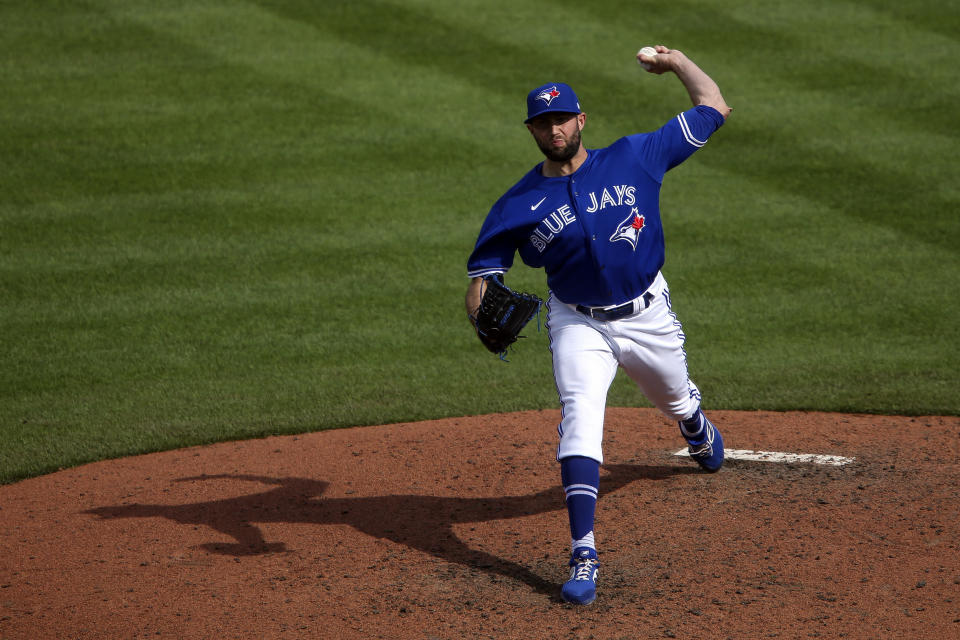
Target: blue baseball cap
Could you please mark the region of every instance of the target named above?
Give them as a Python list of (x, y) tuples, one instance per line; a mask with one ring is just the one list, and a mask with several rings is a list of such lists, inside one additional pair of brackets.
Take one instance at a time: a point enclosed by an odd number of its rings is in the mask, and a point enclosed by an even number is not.
[(527, 119), (523, 122), (528, 123), (534, 118), (544, 113), (553, 112), (581, 113), (578, 99), (572, 88), (564, 83), (548, 83), (530, 91), (527, 97)]

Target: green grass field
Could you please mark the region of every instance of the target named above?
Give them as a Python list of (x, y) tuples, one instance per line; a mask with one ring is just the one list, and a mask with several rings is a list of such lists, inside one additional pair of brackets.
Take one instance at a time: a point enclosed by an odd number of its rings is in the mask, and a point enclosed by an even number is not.
[[(632, 57), (641, 45), (663, 43), (683, 50), (717, 80), (735, 112), (706, 148), (668, 176), (662, 198), (668, 248), (666, 272), (686, 334), (690, 367), (709, 408), (958, 414), (960, 192), (958, 188), (960, 9), (936, 2), (678, 2), (646, 7), (631, 2), (247, 1), (43, 0), (0, 4), (0, 59), (5, 83), (0, 105), (0, 483), (92, 460), (221, 440), (340, 427), (557, 406), (544, 333), (533, 328), (506, 365), (485, 352), (464, 318), (465, 262), (490, 204), (541, 157), (522, 125), (527, 90), (550, 79), (573, 84), (589, 117), (585, 144), (602, 147), (624, 134), (654, 129), (690, 104), (679, 81), (642, 73)], [(609, 393), (611, 406), (647, 406), (643, 396), (621, 375)], [(507, 283), (546, 295), (544, 276), (517, 263)]]

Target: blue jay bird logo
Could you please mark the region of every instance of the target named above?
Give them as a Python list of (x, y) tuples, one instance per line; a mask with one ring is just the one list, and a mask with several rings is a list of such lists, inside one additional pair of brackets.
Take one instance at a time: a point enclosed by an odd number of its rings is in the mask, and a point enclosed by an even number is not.
[(645, 217), (639, 211), (637, 207), (633, 207), (630, 214), (618, 226), (615, 232), (610, 238), (611, 242), (622, 240), (629, 242), (635, 252), (639, 236), (645, 227)]
[(554, 99), (560, 96), (560, 93), (555, 85), (549, 89), (547, 89), (538, 94), (536, 98), (538, 100), (543, 100), (548, 107)]

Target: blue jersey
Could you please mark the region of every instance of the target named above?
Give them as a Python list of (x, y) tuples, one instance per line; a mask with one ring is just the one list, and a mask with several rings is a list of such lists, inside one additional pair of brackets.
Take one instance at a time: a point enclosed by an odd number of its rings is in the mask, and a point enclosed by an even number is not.
[(494, 204), (483, 225), (467, 266), (470, 278), (505, 272), (512, 266), (515, 252), (530, 267), (545, 269), (549, 289), (564, 303), (597, 306), (616, 305), (638, 297), (651, 285), (664, 263), (664, 240), (659, 207), (659, 196), (664, 173), (684, 161), (724, 123), (724, 117), (712, 107), (698, 106), (682, 113), (656, 131), (624, 137), (603, 149), (588, 150), (588, 158), (571, 176), (545, 178), (541, 173), (542, 163), (536, 166)]

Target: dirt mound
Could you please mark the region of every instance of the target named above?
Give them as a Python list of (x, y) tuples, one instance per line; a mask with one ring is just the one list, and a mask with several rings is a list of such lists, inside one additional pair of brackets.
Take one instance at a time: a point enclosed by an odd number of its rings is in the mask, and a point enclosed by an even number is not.
[(610, 409), (607, 421), (596, 532), (602, 560), (596, 604), (576, 608), (558, 601), (570, 541), (555, 450), (556, 411), (530, 412), (349, 429), (216, 445), (95, 463), (0, 488), (0, 638), (472, 638), (563, 638), (960, 637), (960, 418), (903, 418), (838, 414), (711, 412), (729, 448), (855, 457), (846, 466), (730, 460), (718, 474), (702, 474), (690, 460), (673, 455), (684, 446), (675, 427), (652, 410)]

